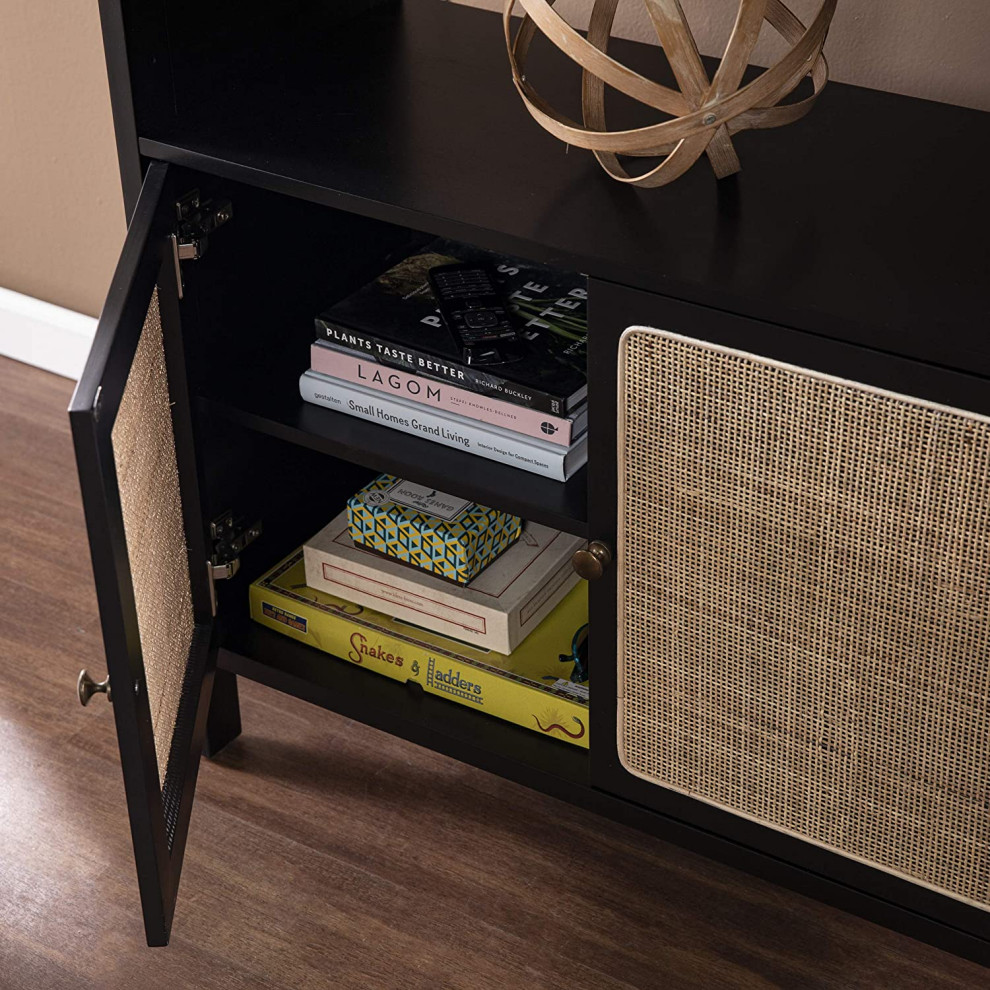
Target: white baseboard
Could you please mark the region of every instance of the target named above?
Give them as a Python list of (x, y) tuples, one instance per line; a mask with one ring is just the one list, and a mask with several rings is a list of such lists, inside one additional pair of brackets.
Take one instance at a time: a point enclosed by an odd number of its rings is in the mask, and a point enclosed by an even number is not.
[(8, 289), (0, 288), (0, 354), (77, 381), (81, 373), (95, 333), (96, 319)]

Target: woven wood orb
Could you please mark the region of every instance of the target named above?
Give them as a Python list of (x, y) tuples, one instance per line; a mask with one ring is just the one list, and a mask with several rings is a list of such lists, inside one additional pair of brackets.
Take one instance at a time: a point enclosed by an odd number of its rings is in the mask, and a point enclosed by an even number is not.
[[(529, 112), (547, 131), (571, 145), (591, 150), (607, 173), (620, 182), (643, 187), (663, 186), (681, 175), (706, 153), (718, 179), (736, 173), (741, 167), (730, 136), (744, 130), (778, 127), (801, 118), (809, 111), (828, 80), (828, 67), (821, 50), (838, 0), (824, 0), (812, 23), (806, 27), (781, 0), (740, 0), (735, 24), (715, 77), (710, 80), (679, 0), (643, 0), (678, 84), (678, 89), (663, 86), (622, 65), (606, 53), (619, 0), (594, 0), (587, 35), (580, 34), (553, 9), (554, 0), (504, 0), (503, 22), (514, 82)], [(582, 101), (583, 125), (555, 111), (526, 80), (526, 58), (537, 30), (583, 69)], [(607, 85), (670, 117), (662, 122), (630, 130), (608, 131), (605, 120), (605, 89)], [(787, 54), (747, 85), (739, 87), (765, 21), (791, 46)], [(642, 175), (630, 175), (619, 161), (619, 156), (663, 157), (662, 162)], [(778, 106), (809, 75), (814, 91), (807, 99)], [(518, 3), (525, 15), (513, 38), (512, 14)]]

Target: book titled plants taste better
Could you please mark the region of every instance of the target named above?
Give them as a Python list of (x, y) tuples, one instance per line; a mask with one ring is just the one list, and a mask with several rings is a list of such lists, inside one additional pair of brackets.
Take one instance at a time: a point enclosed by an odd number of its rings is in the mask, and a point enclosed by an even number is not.
[[(390, 268), (371, 283), (329, 308), (316, 319), (317, 339), (386, 365), (560, 417), (572, 413), (586, 399), (587, 278), (440, 238)], [(499, 281), (502, 294), (515, 315), (518, 330), (525, 343), (525, 357), (508, 364), (485, 367), (465, 365), (439, 313), (427, 278), (430, 268), (457, 262), (487, 265)]]

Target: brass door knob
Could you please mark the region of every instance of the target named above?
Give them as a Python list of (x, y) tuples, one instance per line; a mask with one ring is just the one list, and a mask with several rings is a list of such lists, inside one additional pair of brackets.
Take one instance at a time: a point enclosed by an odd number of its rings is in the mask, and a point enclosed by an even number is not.
[(612, 562), (612, 554), (610, 548), (602, 541), (595, 540), (590, 542), (586, 548), (578, 549), (572, 556), (572, 565), (576, 573), (582, 578), (589, 581), (601, 578), (605, 569)]
[(82, 669), (79, 674), (77, 682), (77, 693), (81, 705), (86, 706), (95, 693), (105, 693), (108, 702), (112, 702), (109, 676), (99, 682), (93, 680), (86, 669)]

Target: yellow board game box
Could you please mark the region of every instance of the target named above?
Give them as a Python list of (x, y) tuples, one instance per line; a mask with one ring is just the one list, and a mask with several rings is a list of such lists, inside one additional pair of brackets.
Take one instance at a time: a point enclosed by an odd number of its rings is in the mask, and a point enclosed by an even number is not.
[(307, 587), (301, 548), (279, 563), (250, 586), (250, 615), (255, 621), (333, 656), (328, 662), (351, 662), (398, 681), (417, 681), (425, 691), (582, 748), (589, 748), (588, 687), (569, 682), (574, 663), (560, 660), (571, 655), (573, 637), (588, 621), (587, 584), (580, 581), (509, 656), (475, 647)]

